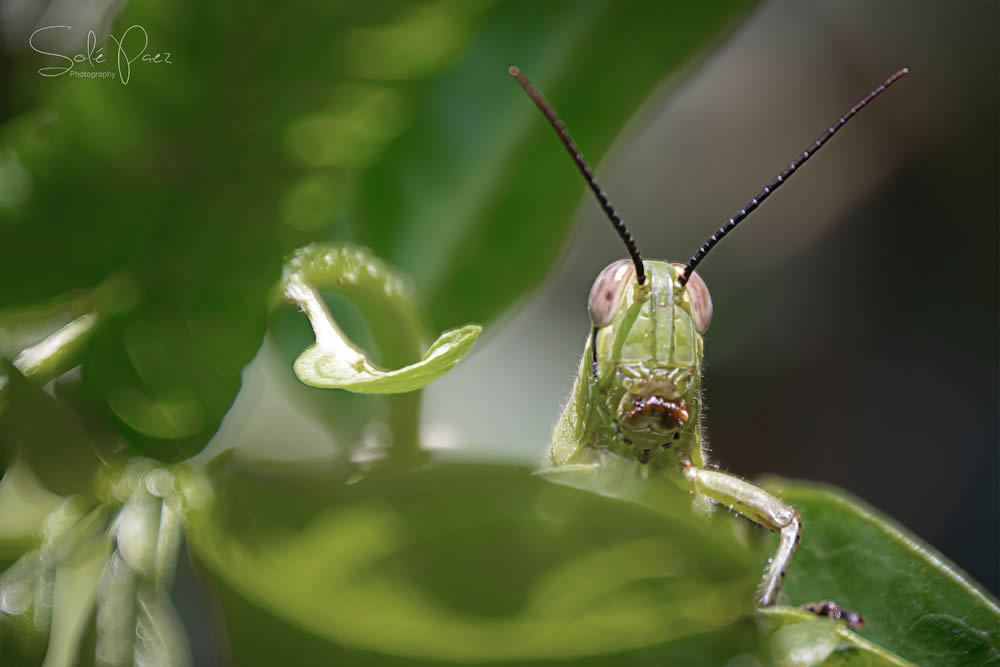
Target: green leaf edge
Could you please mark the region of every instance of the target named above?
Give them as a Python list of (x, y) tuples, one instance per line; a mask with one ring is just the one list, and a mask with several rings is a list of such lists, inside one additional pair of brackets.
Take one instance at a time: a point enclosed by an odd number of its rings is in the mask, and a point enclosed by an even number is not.
[(970, 576), (939, 552), (923, 542), (894, 520), (880, 512), (866, 502), (844, 490), (829, 485), (791, 480), (777, 476), (766, 476), (761, 481), (761, 486), (771, 492), (783, 497), (789, 495), (789, 490), (798, 497), (810, 497), (845, 510), (863, 521), (877, 528), (888, 537), (896, 540), (978, 601), (998, 618), (996, 623), (1000, 624), (1000, 603), (973, 583)]

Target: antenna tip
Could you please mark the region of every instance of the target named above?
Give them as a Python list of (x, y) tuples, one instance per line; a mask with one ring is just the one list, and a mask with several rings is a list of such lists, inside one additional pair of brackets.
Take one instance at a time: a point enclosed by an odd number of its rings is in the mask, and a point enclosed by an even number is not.
[(909, 67), (903, 67), (894, 73), (887, 79), (883, 85), (883, 89), (894, 83), (905, 75), (909, 73)]
[(520, 71), (518, 67), (514, 65), (510, 65), (512, 66), (509, 66), (508, 71), (511, 76), (516, 77), (520, 74)]

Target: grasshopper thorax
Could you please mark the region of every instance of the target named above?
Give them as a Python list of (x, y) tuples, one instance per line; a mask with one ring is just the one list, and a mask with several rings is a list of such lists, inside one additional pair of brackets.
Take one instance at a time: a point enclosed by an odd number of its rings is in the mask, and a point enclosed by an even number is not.
[(697, 439), (702, 351), (702, 335), (707, 329), (711, 316), (711, 300), (704, 283), (695, 273), (684, 286), (680, 280), (685, 267), (660, 261), (644, 261), (646, 281), (639, 285), (631, 262), (624, 260), (609, 265), (598, 277), (592, 288), (588, 305), (594, 327), (591, 354), (595, 359), (591, 381), (592, 409), (604, 413), (614, 427), (601, 444), (615, 452), (646, 463), (680, 441), (686, 443)]

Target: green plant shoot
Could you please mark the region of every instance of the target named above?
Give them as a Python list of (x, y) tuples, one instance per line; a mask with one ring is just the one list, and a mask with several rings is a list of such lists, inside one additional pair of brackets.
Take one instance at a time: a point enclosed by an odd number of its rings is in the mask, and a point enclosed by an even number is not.
[[(779, 544), (758, 590), (758, 604), (763, 607), (774, 605), (802, 533), (801, 517), (791, 506), (761, 488), (734, 475), (708, 468), (703, 444), (701, 381), (703, 338), (711, 321), (712, 305), (708, 289), (694, 269), (717, 242), (743, 220), (863, 107), (908, 71), (904, 67), (855, 105), (704, 244), (686, 265), (657, 261), (643, 261), (633, 240), (551, 106), (515, 66), (509, 70), (553, 125), (628, 249), (631, 259), (614, 262), (600, 273), (591, 290), (588, 307), (593, 326), (570, 397), (556, 425), (544, 467), (550, 471), (606, 468), (610, 457), (631, 461), (640, 466), (644, 477), (665, 477), (694, 495), (695, 503), (706, 506), (711, 499), (779, 535)], [(805, 610), (844, 621), (852, 629), (862, 629), (863, 617), (828, 600), (802, 605)]]

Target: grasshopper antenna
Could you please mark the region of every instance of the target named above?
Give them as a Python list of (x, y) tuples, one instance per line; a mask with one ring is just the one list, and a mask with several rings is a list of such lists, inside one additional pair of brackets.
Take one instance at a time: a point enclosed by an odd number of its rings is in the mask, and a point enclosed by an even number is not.
[(751, 213), (793, 174), (858, 112), (909, 71), (905, 66), (895, 73), (856, 104), (824, 133), (742, 209), (708, 239), (688, 262), (679, 280), (680, 288), (684, 287), (695, 269), (713, 247)]
[(596, 181), (590, 168), (585, 161), (581, 153), (569, 135), (568, 131), (554, 110), (516, 66), (510, 66), (509, 71), (529, 96), (548, 119), (592, 190), (605, 213), (624, 242), (635, 267), (637, 281), (641, 286), (645, 281), (645, 275), (641, 257), (635, 242), (622, 220), (615, 210), (608, 197)]

